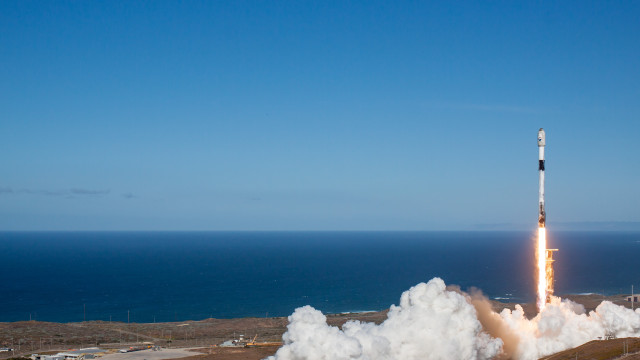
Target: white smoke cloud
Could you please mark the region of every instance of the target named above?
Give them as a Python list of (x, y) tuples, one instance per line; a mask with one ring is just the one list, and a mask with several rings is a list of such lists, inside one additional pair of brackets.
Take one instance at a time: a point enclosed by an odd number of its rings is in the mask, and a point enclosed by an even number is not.
[(506, 309), (499, 314), (492, 311), (486, 299), (477, 294), (470, 295), (457, 291), (447, 290), (443, 280), (435, 278), (427, 283), (418, 284), (402, 294), (399, 306), (392, 305), (385, 321), (379, 325), (354, 321), (346, 322), (341, 329), (327, 324), (325, 315), (310, 306), (298, 308), (289, 318), (288, 330), (283, 336), (284, 344), (270, 360), (348, 360), (473, 359), (512, 358), (520, 360), (535, 359), (574, 347), (609, 334), (619, 337), (640, 336), (640, 309), (636, 312), (606, 301), (602, 302), (595, 310), (587, 315), (581, 305), (555, 297), (542, 313), (528, 320), (519, 304), (514, 311)]
[(531, 320), (527, 320), (522, 309), (518, 304), (513, 312), (507, 308), (499, 314), (503, 320), (519, 338), (519, 342), (514, 358), (521, 360), (535, 359), (584, 344), (589, 341), (611, 335), (618, 337), (640, 336), (640, 313), (614, 304), (608, 301), (604, 301), (592, 312), (585, 314), (584, 307), (569, 300), (553, 297), (551, 303), (545, 307), (544, 311)]
[(284, 344), (270, 360), (318, 360), (431, 359), (491, 359), (501, 352), (502, 340), (493, 338), (483, 331), (474, 308), (461, 293), (446, 290), (445, 282), (437, 277), (426, 283), (418, 284), (402, 294), (399, 306), (392, 306), (385, 321), (379, 325), (354, 321), (349, 321), (343, 325), (343, 330), (327, 325), (325, 315), (309, 306), (298, 308), (289, 318), (288, 330), (283, 336)]

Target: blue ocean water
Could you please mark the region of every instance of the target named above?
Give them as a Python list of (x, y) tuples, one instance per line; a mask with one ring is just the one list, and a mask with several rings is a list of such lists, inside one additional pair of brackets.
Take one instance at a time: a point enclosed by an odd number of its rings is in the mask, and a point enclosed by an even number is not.
[[(36, 320), (66, 322), (87, 320), (126, 321), (128, 313), (132, 322), (174, 321), (255, 316), (287, 316), (297, 307), (308, 304), (328, 313), (385, 309), (398, 302), (402, 292), (414, 285), (437, 276), (464, 289), (477, 287), (490, 297), (522, 302), (533, 301), (535, 295), (533, 274), (534, 232), (0, 232), (0, 321)], [(632, 283), (639, 289), (640, 271), (637, 262), (640, 246), (640, 232), (548, 232), (549, 246), (561, 249), (556, 255), (556, 293), (604, 292), (608, 294), (628, 292)]]

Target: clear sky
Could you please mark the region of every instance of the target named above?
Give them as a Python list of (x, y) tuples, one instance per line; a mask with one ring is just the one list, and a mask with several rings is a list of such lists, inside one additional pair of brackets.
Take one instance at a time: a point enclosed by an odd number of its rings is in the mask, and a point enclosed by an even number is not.
[(289, 1), (33, 1), (0, 1), (0, 230), (407, 230), (535, 228), (537, 221), (537, 128), (544, 127), (547, 133), (547, 209), (548, 227), (600, 223), (623, 227), (640, 222), (640, 2), (611, 2)]

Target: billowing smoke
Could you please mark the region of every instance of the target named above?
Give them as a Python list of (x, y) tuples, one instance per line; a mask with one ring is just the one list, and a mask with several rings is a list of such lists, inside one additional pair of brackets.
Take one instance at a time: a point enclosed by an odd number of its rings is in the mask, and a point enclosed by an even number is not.
[(448, 290), (441, 278), (435, 278), (427, 283), (418, 284), (402, 294), (399, 306), (392, 305), (385, 321), (379, 325), (354, 321), (346, 322), (341, 329), (327, 324), (325, 316), (319, 311), (309, 306), (298, 308), (289, 318), (288, 330), (283, 336), (284, 344), (270, 360), (342, 360), (475, 359), (508, 359), (529, 360), (574, 347), (606, 335), (624, 337), (640, 335), (640, 311), (633, 311), (606, 301), (599, 305), (594, 312), (587, 315), (582, 306), (573, 302), (556, 298), (540, 314), (530, 320), (525, 317), (523, 309), (518, 305), (515, 310), (504, 309), (500, 314), (493, 311), (488, 300), (479, 293), (466, 294), (458, 290)]
[(290, 316), (288, 330), (283, 336), (285, 345), (271, 359), (283, 360), (306, 359), (313, 360), (374, 359), (491, 359), (500, 353), (503, 340), (492, 338), (483, 331), (474, 308), (462, 294), (447, 290), (443, 280), (436, 278), (426, 283), (418, 284), (402, 294), (399, 306), (392, 306), (385, 321), (379, 325), (354, 321), (349, 321), (343, 325), (343, 330), (327, 325), (325, 316), (310, 306), (299, 308)]
[(604, 301), (592, 312), (585, 314), (584, 307), (569, 300), (553, 297), (551, 303), (547, 305), (543, 311), (530, 321), (525, 317), (523, 309), (518, 304), (513, 312), (507, 308), (501, 312), (500, 316), (513, 332), (518, 335), (519, 341), (514, 358), (524, 360), (535, 359), (584, 344), (586, 342), (611, 335), (617, 337), (640, 336), (640, 311), (634, 311), (614, 304), (608, 301)]

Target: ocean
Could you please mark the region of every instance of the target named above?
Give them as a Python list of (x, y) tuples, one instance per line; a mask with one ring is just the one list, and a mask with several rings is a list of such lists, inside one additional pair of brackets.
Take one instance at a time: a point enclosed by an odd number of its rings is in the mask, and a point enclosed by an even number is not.
[[(106, 321), (157, 322), (243, 317), (288, 316), (297, 307), (309, 304), (326, 313), (381, 310), (398, 303), (401, 293), (417, 283), (440, 277), (449, 285), (459, 285), (462, 289), (479, 288), (490, 298), (513, 302), (532, 302), (535, 298), (533, 251), (536, 231), (527, 232), (186, 232), (0, 232), (0, 322), (30, 320), (65, 322), (100, 320)], [(583, 293), (627, 294), (633, 284), (640, 292), (640, 232), (554, 232), (548, 229), (549, 247), (558, 248), (559, 252), (555, 254), (556, 294)]]

